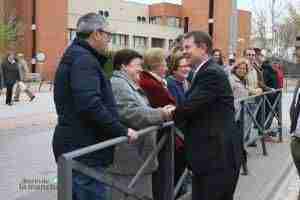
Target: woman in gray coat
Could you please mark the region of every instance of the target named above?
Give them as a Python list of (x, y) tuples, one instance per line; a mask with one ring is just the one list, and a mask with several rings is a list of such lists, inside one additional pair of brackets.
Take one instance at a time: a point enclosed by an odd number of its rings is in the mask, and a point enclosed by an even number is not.
[[(125, 49), (117, 52), (113, 61), (114, 71), (111, 80), (112, 88), (117, 104), (118, 111), (123, 124), (133, 129), (138, 130), (154, 125), (160, 125), (165, 121), (170, 119), (170, 115), (169, 107), (157, 108), (153, 108), (149, 106), (149, 103), (143, 91), (138, 84), (140, 71), (142, 71), (142, 56), (133, 50)], [(135, 143), (131, 144), (124, 143), (115, 147), (114, 160), (113, 165), (109, 171), (118, 182), (128, 185), (138, 170), (156, 146), (156, 133), (153, 133), (138, 139)], [(152, 198), (152, 173), (157, 169), (158, 163), (156, 159), (150, 163), (142, 176), (134, 187), (135, 190), (142, 195)], [(124, 195), (117, 191), (112, 191), (112, 200), (118, 200), (122, 199)], [(129, 196), (127, 200), (131, 199)]]

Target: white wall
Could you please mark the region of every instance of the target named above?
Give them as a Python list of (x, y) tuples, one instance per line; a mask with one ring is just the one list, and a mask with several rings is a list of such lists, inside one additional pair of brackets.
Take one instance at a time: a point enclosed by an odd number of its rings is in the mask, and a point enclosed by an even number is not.
[(108, 20), (114, 33), (118, 33), (130, 35), (142, 36), (147, 37), (154, 37), (166, 39), (167, 44), (169, 39), (175, 39), (178, 35), (183, 33), (183, 29), (174, 27), (164, 26), (145, 23), (146, 24), (137, 23), (137, 16), (144, 16), (148, 19), (149, 14), (148, 5), (131, 2), (127, 2), (120, 0), (89, 0), (85, 1), (79, 0), (69, 0), (68, 25), (70, 29), (75, 29), (78, 18), (82, 15), (89, 12), (97, 12), (100, 10), (105, 10), (109, 11), (110, 17), (109, 15)]

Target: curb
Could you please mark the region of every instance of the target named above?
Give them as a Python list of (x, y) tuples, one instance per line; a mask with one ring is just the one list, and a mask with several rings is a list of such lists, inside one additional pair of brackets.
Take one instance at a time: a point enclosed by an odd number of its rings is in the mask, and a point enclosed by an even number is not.
[(286, 167), (280, 170), (279, 175), (280, 176), (277, 176), (267, 185), (265, 190), (264, 191), (258, 199), (261, 200), (274, 200), (275, 197), (278, 196), (278, 192), (288, 176), (289, 176), (290, 172), (292, 171), (293, 163), (292, 159), (288, 159)]

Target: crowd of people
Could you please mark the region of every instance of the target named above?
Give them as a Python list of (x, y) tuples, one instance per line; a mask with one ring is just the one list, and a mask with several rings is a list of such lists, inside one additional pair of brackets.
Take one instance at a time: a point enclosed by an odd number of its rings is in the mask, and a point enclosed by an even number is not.
[[(283, 73), (276, 60), (272, 66), (259, 49), (249, 48), (245, 50), (244, 57), (236, 60), (232, 57), (226, 66), (221, 49), (213, 49), (212, 39), (207, 33), (200, 31), (192, 31), (178, 37), (170, 55), (166, 55), (165, 51), (160, 48), (148, 48), (143, 55), (131, 49), (123, 49), (116, 52), (113, 59), (113, 74), (109, 81), (102, 68), (108, 59), (103, 55), (111, 38), (111, 33), (104, 18), (94, 13), (88, 13), (79, 19), (77, 25), (77, 37), (67, 49), (62, 57), (55, 76), (54, 87), (54, 100), (58, 117), (58, 121), (53, 138), (53, 149), (56, 162), (61, 154), (120, 136), (125, 136), (129, 137), (129, 142), (125, 143), (80, 157), (79, 161), (102, 172), (111, 173), (114, 179), (127, 186), (135, 174), (149, 155), (157, 146), (159, 139), (166, 133), (165, 129), (141, 138), (137, 136), (137, 131), (153, 125), (160, 125), (168, 121), (174, 121), (178, 132), (175, 138), (175, 174), (174, 179), (175, 185), (187, 166), (192, 172), (192, 200), (233, 200), (235, 190), (238, 179), (243, 149), (243, 139), (234, 110), (239, 110), (240, 105), (234, 102), (235, 99), (263, 93), (283, 86)], [(164, 185), (163, 172), (171, 169), (165, 169), (166, 158), (162, 151), (147, 167), (134, 188), (139, 194), (158, 200), (164, 200)], [(78, 172), (73, 171), (73, 200), (93, 200), (111, 199), (118, 200), (124, 198), (124, 194)], [(254, 99), (252, 109), (257, 103)], [(270, 96), (271, 102), (274, 97)], [(179, 135), (184, 135), (184, 139)]]
[[(12, 106), (13, 102), (17, 102), (20, 101), (20, 96), (21, 92), (23, 92), (28, 96), (30, 103), (35, 97), (35, 96), (31, 90), (29, 88), (27, 84), (29, 69), (26, 60), (24, 59), (24, 55), (20, 53), (16, 55), (14, 52), (10, 52), (2, 62), (0, 69), (0, 91), (2, 94), (2, 89), (6, 87), (6, 99), (5, 101), (6, 105)], [(15, 91), (15, 94), (13, 94), (13, 91)]]

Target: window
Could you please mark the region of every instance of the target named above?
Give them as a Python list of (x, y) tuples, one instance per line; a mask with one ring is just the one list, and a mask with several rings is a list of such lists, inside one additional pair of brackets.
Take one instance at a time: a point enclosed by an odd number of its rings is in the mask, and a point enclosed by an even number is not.
[(69, 34), (68, 38), (70, 42), (74, 40), (76, 36), (76, 30), (74, 29), (69, 29)]
[(180, 27), (181, 19), (177, 17), (167, 17), (167, 25), (169, 26), (176, 27)]
[(186, 17), (184, 19), (184, 33), (187, 33), (189, 30), (189, 19), (190, 18)]
[(161, 24), (161, 17), (155, 16), (153, 16), (149, 18), (149, 23), (152, 24)]
[(146, 37), (138, 36), (134, 36), (133, 39), (134, 44), (134, 48), (142, 49), (146, 49), (147, 47), (147, 39)]
[(152, 38), (152, 47), (164, 48), (164, 41), (165, 43), (164, 39), (158, 38)]
[(169, 40), (169, 50), (171, 50), (173, 46), (174, 41), (173, 40)]
[(99, 14), (104, 17), (106, 18), (109, 17), (109, 11), (107, 11), (99, 10), (98, 13)]
[(137, 22), (140, 23), (141, 22), (142, 23), (146, 23), (146, 19), (143, 15), (143, 17), (139, 16), (137, 18)]
[(128, 46), (129, 42), (129, 36), (124, 34), (113, 34), (112, 37), (112, 42), (113, 46), (115, 46), (121, 48), (128, 48), (129, 44)]
[(176, 18), (176, 27), (181, 27), (181, 18)]

